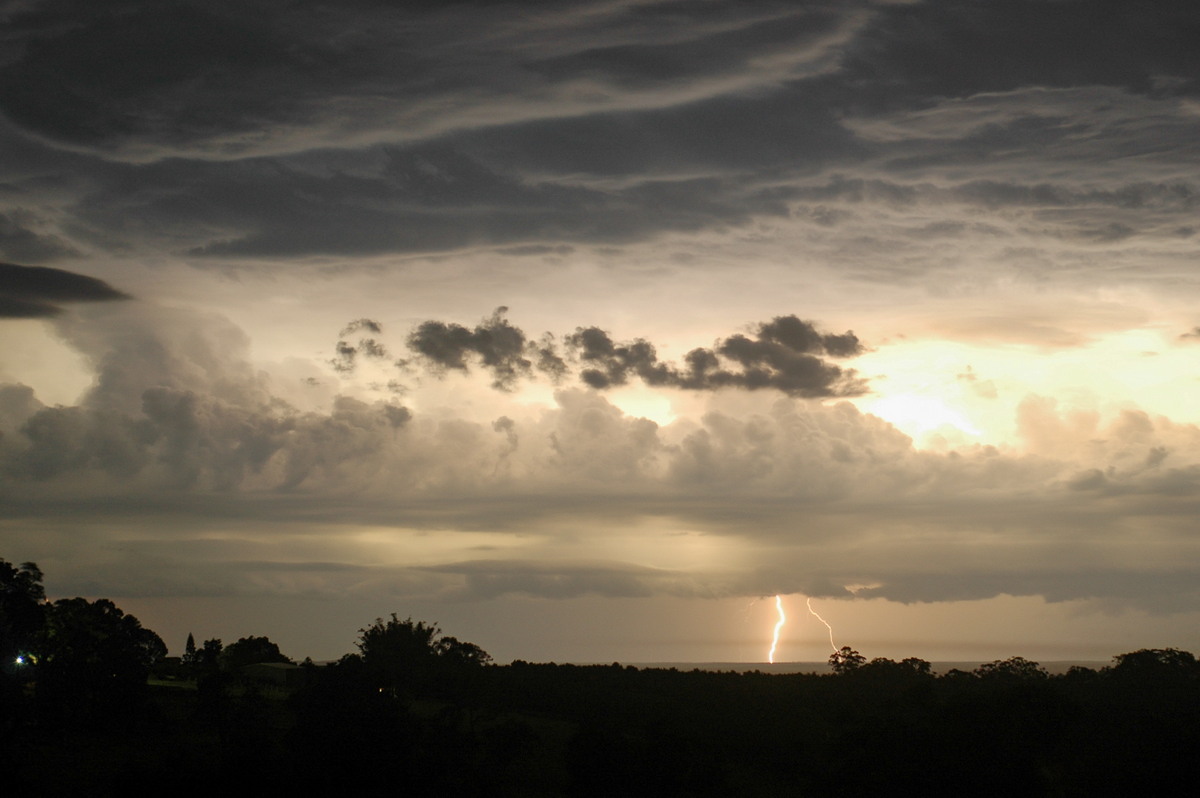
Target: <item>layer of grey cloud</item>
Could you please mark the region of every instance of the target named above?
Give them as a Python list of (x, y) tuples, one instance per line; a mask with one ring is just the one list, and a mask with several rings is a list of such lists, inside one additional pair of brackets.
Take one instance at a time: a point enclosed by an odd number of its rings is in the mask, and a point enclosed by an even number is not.
[[(44, 2), (8, 12), (8, 37), (18, 55), (0, 69), (0, 97), (13, 118), (48, 137), (116, 149), (136, 141), (148, 146), (200, 147), (218, 154), (251, 152), (261, 147), (261, 128), (281, 130), (265, 148), (287, 146), (294, 129), (327, 128), (343, 137), (390, 127), (430, 134), (477, 125), (482, 116), (556, 116), (637, 105), (637, 96), (668, 90), (681, 99), (710, 96), (729, 88), (761, 85), (821, 60), (829, 42), (854, 18), (820, 4), (744, 3), (737, 10), (706, 5), (681, 13), (676, 3), (582, 2), (530, 9), (518, 4), (448, 4), (393, 6), (369, 1), (334, 10), (312, 3), (262, 7), (251, 12), (231, 4), (161, 3), (151, 7), (131, 0), (97, 8), (73, 2)], [(190, 99), (185, 108), (173, 100), (186, 85)]]
[(1077, 280), (1097, 247), (1139, 247), (1137, 260), (1104, 251), (1113, 279), (1167, 279), (1179, 269), (1180, 245), (1194, 239), (1197, 67), (1198, 11), (1185, 1), (1144, 8), (1113, 2), (728, 3), (580, 2), (550, 6), (447, 4), (394, 7), (365, 1), (334, 10), (309, 2), (247, 11), (229, 4), (118, 2), (100, 8), (63, 0), (10, 8), (0, 86), (13, 158), (0, 177), (0, 213), (10, 220), (10, 247), (53, 259), (90, 251), (167, 250), (194, 261), (268, 261), (310, 255), (357, 257), (493, 248), (503, 253), (628, 244), (674, 232), (701, 235), (766, 220), (798, 229), (808, 252), (854, 278), (910, 280), (966, 268), (983, 235), (994, 267)]
[[(938, 0), (920, 3), (717, 3), (684, 8), (672, 2), (580, 2), (523, 9), (522, 4), (455, 4), (392, 6), (364, 1), (336, 11), (311, 2), (246, 10), (232, 4), (115, 2), (103, 7), (63, 0), (13, 7), (7, 14), (7, 37), (14, 54), (0, 71), (0, 96), (11, 117), (46, 136), (110, 147), (141, 139), (153, 145), (206, 143), (218, 152), (253, 152), (262, 129), (329, 124), (323, 117), (341, 116), (344, 136), (356, 126), (396, 122), (397, 107), (410, 129), (437, 132), (508, 120), (495, 108), (513, 105), (515, 117), (574, 117), (608, 111), (636, 112), (650, 103), (680, 105), (806, 79), (840, 98), (824, 100), (827, 106), (891, 107), (1032, 85), (1055, 86), (1106, 85), (1143, 93), (1197, 94), (1200, 65), (1193, 46), (1200, 24), (1195, 8), (1184, 0), (1156, 3), (1151, 11), (1115, 1), (1023, 2), (981, 5)], [(450, 120), (429, 119), (437, 106), (452, 108)], [(185, 106), (174, 100), (185, 85), (191, 98)], [(578, 95), (564, 113), (551, 110), (571, 96)]]
[(27, 212), (17, 210), (6, 214), (0, 214), (0, 256), (27, 262), (39, 262), (76, 255), (76, 251), (57, 235), (39, 232), (36, 228), (37, 220), (31, 218)]
[(659, 594), (695, 595), (698, 591), (686, 574), (616, 562), (548, 562), (509, 560), (477, 560), (436, 566), (425, 570), (460, 578), (462, 598), (487, 599), (507, 595), (524, 595), (552, 598), (572, 598), (584, 595), (600, 595), (610, 597), (641, 597)]

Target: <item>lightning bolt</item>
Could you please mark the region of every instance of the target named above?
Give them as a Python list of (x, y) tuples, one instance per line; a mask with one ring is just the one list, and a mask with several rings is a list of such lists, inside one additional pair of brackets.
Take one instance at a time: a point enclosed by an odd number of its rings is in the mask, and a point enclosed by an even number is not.
[(829, 640), (834, 653), (837, 653), (839, 650), (834, 641), (832, 626), (813, 609), (811, 605), (811, 598), (808, 598), (806, 602), (809, 612), (823, 624), (826, 626), (829, 632)]
[(774, 626), (773, 637), (768, 656), (768, 662), (774, 665), (774, 658), (779, 640), (781, 628), (785, 625), (787, 619), (782, 604), (781, 597), (776, 594), (775, 599), (776, 608), (778, 613), (778, 620)]

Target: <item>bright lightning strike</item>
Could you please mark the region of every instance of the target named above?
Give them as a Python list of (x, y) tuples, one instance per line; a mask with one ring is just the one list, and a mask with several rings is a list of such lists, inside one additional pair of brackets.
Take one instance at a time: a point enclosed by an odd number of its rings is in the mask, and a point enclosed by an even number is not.
[(810, 613), (826, 626), (829, 632), (829, 640), (834, 653), (838, 653), (838, 648), (834, 641), (833, 631), (832, 626), (813, 609), (811, 605), (811, 598), (808, 598), (806, 603)]
[(776, 594), (775, 599), (776, 608), (779, 616), (773, 631), (773, 637), (768, 656), (768, 662), (774, 665), (774, 657), (778, 644), (781, 630), (786, 622), (786, 618), (780, 596)]

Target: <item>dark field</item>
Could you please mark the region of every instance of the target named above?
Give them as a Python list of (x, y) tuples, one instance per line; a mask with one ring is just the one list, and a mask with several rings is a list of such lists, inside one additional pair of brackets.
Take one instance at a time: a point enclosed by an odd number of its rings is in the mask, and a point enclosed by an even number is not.
[(201, 788), (305, 794), (325, 791), (425, 795), (857, 795), (917, 792), (934, 795), (1125, 795), (1200, 782), (1200, 668), (1187, 653), (1167, 650), (1129, 653), (1104, 670), (1077, 668), (1056, 676), (1021, 658), (935, 677), (918, 660), (858, 662), (829, 675), (747, 673), (521, 663), (381, 672), (355, 654), (331, 666), (303, 668), (304, 686), (284, 688), (217, 671), (193, 681), (158, 681), (137, 692), (115, 698), (89, 695), (91, 712), (65, 712), (40, 702), (28, 691), (6, 694), (4, 758), (12, 793), (111, 795)]

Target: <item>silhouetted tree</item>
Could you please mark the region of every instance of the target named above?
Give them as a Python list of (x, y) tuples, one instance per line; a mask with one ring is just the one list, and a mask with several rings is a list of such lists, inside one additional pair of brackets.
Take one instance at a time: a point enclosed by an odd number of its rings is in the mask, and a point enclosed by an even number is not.
[(24, 658), (29, 654), (35, 637), (45, 623), (45, 596), (42, 584), (43, 574), (34, 563), (28, 562), (15, 566), (0, 558), (0, 664), (6, 672), (15, 666), (18, 655)]
[(1165, 649), (1142, 649), (1114, 657), (1114, 671), (1124, 674), (1164, 675), (1170, 673), (1179, 673), (1194, 672), (1200, 675), (1196, 658), (1189, 652), (1173, 648)]
[(462, 642), (452, 637), (439, 637), (441, 631), (436, 625), (408, 619), (400, 620), (394, 612), (386, 622), (380, 617), (370, 626), (360, 630), (360, 638), (357, 644), (367, 674), (378, 686), (406, 692), (426, 691), (433, 683), (437, 674), (446, 674), (451, 671), (481, 666), (490, 662), (490, 656), (475, 644)]
[(195, 641), (192, 633), (189, 632), (186, 642), (184, 654), (181, 659), (181, 664), (187, 668), (194, 666), (196, 660), (197, 652)]
[(437, 653), (441, 660), (451, 665), (472, 666), (480, 666), (488, 664), (492, 661), (491, 656), (479, 646), (473, 643), (460, 641), (451, 636), (444, 636), (436, 644)]
[(101, 599), (91, 602), (82, 597), (57, 600), (47, 607), (46, 624), (38, 643), (38, 696), (69, 719), (96, 720), (103, 714), (119, 708), (144, 695), (147, 678), (152, 667), (166, 655), (166, 646), (156, 633), (143, 627), (135, 616), (125, 614), (111, 600)]
[(992, 680), (1042, 680), (1048, 678), (1048, 672), (1037, 662), (1018, 656), (1003, 660), (998, 660), (980, 665), (973, 673), (980, 678)]
[(848, 646), (844, 646), (836, 652), (830, 655), (828, 662), (834, 673), (840, 675), (844, 675), (854, 671), (866, 664), (866, 658), (855, 650)]
[(378, 618), (372, 625), (360, 630), (360, 638), (357, 644), (367, 674), (378, 686), (402, 690), (411, 690), (425, 687), (437, 655), (436, 642), (440, 630), (436, 625), (413, 621), (410, 617), (401, 621), (394, 612), (388, 621)]
[(278, 645), (271, 641), (266, 636), (258, 637), (251, 636), (243, 638), (225, 647), (219, 655), (219, 660), (222, 667), (228, 670), (235, 670), (247, 665), (262, 663), (291, 663), (290, 659), (281, 653)]
[(214, 638), (205, 640), (200, 649), (196, 652), (195, 663), (197, 671), (202, 675), (216, 671), (219, 667), (221, 654), (223, 650), (222, 640)]
[(932, 666), (930, 662), (916, 657), (909, 657), (903, 659), (900, 664), (906, 667), (913, 672), (922, 675), (932, 675)]
[(415, 722), (404, 704), (380, 689), (359, 655), (348, 654), (336, 663), (319, 669), (315, 678), (290, 700), (296, 716), (296, 724), (287, 736), (287, 743), (294, 755), (294, 769), (303, 779), (306, 790), (314, 793), (326, 791), (384, 794), (398, 790), (412, 791), (412, 785), (398, 773), (397, 766), (407, 765), (416, 741)]

